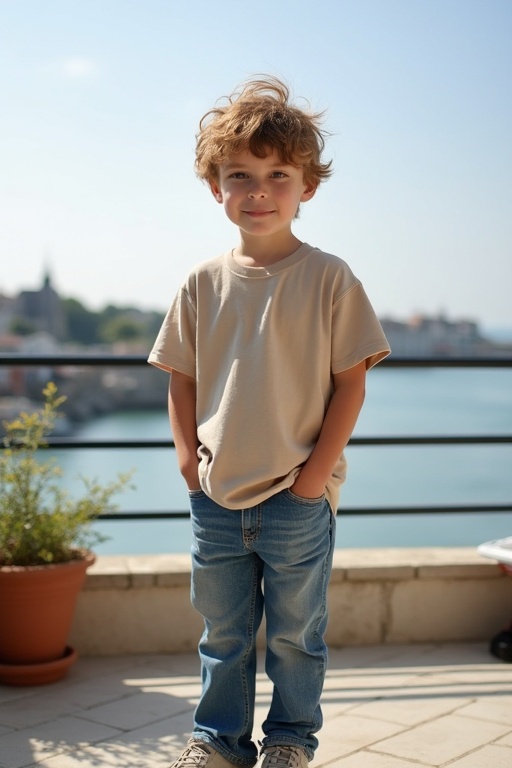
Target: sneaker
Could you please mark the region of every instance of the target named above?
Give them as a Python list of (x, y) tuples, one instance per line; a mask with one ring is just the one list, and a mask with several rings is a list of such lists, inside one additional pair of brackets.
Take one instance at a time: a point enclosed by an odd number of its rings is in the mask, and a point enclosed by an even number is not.
[(262, 751), (256, 768), (308, 768), (308, 759), (305, 753), (302, 749), (289, 745), (283, 745), (281, 746), (271, 746), (267, 747)]
[(171, 764), (170, 768), (233, 768), (235, 765), (222, 756), (213, 746), (193, 738), (188, 741), (187, 746), (178, 759)]

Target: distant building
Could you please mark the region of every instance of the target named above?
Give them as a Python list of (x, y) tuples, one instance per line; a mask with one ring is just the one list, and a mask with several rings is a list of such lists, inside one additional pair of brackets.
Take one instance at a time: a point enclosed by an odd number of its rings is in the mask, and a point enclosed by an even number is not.
[(27, 290), (21, 291), (15, 301), (13, 315), (33, 325), (35, 331), (45, 332), (58, 340), (64, 340), (66, 335), (65, 318), (60, 297), (52, 286), (49, 272), (46, 272), (41, 289), (31, 291)]
[(401, 322), (389, 319), (382, 319), (381, 323), (394, 355), (400, 357), (482, 357), (497, 356), (500, 352), (496, 345), (481, 335), (477, 323), (471, 320), (448, 321), (444, 316), (432, 318), (421, 316), (415, 316), (407, 322)]
[(16, 300), (14, 298), (5, 296), (4, 294), (0, 294), (0, 335), (8, 333), (13, 315), (14, 313)]
[[(0, 397), (9, 394), (19, 394), (23, 392), (24, 384), (24, 370), (18, 367), (0, 366)], [(19, 352), (22, 340), (20, 336), (6, 332), (0, 332), (0, 355), (5, 354), (15, 354)]]

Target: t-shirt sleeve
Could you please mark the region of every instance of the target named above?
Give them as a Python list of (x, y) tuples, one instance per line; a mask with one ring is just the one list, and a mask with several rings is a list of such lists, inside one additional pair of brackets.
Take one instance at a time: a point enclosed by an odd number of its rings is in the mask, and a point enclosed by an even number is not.
[(183, 287), (177, 295), (163, 322), (152, 350), (148, 358), (149, 363), (161, 369), (169, 372), (176, 370), (196, 379), (196, 342), (196, 310), (185, 287)]
[(333, 307), (332, 328), (332, 373), (340, 373), (356, 365), (365, 360), (367, 370), (374, 366), (390, 353), (390, 348), (379, 321), (362, 285), (358, 282), (350, 288), (336, 301)]

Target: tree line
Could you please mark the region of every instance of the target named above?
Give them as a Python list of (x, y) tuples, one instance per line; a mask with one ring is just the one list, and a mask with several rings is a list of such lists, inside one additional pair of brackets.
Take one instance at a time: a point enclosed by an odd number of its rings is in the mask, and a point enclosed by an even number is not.
[[(84, 345), (111, 344), (118, 341), (133, 342), (154, 340), (163, 320), (163, 313), (155, 311), (145, 311), (132, 307), (117, 307), (113, 305), (109, 305), (98, 311), (91, 310), (78, 300), (74, 298), (61, 298), (60, 303), (62, 315), (62, 332), (63, 336), (59, 341)], [(10, 331), (20, 335), (28, 335), (41, 329), (40, 325), (30, 318), (18, 316), (12, 319)]]

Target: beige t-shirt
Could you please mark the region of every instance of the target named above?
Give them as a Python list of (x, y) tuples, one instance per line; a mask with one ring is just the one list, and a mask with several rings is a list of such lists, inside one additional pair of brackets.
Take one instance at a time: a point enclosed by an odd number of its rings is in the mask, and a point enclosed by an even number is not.
[[(241, 267), (229, 252), (195, 267), (181, 288), (167, 314), (148, 361), (165, 371), (177, 370), (196, 379), (197, 391), (196, 410), (200, 483), (206, 494), (227, 509), (250, 508), (292, 484), (317, 440), (332, 392), (332, 376), (365, 360), (368, 369), (389, 354), (389, 346), (374, 311), (360, 283), (343, 260), (303, 243), (292, 255), (268, 267)], [(346, 475), (346, 461), (342, 454), (326, 487), (326, 496), (334, 512), (338, 506), (339, 487)]]

